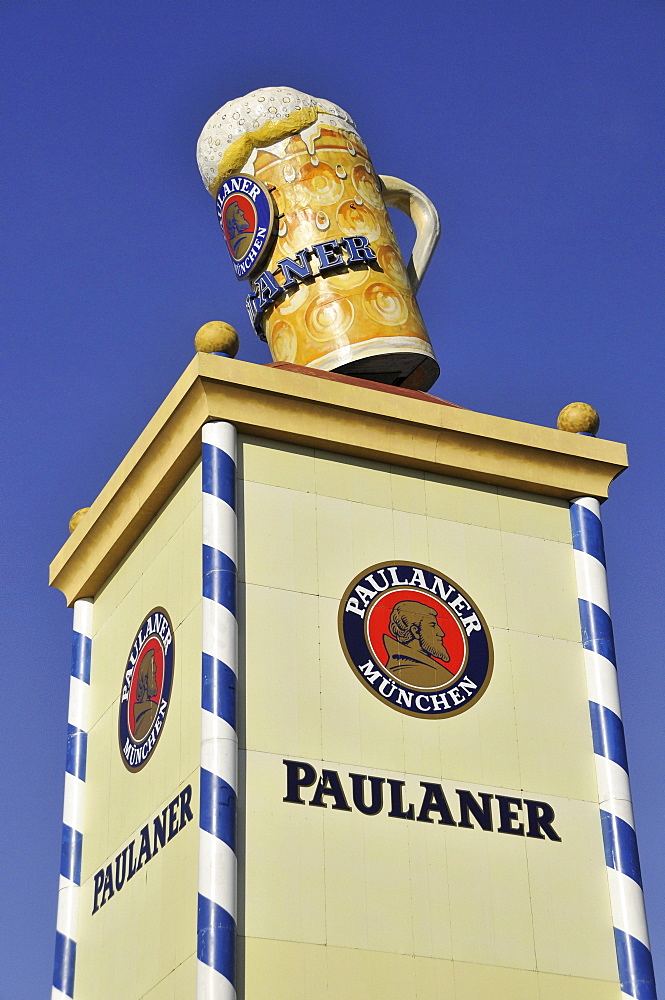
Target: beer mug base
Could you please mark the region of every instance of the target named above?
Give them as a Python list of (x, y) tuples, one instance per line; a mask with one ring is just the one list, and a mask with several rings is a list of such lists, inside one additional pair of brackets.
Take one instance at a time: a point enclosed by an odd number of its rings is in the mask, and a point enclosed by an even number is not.
[(440, 368), (432, 353), (428, 352), (423, 342), (415, 338), (400, 338), (407, 343), (395, 344), (395, 338), (376, 338), (365, 343), (348, 345), (344, 348), (333, 351), (321, 358), (309, 362), (308, 366), (323, 370), (390, 385), (428, 392), (439, 376)]
[(360, 359), (333, 369), (337, 373), (389, 385), (423, 391), (428, 391), (438, 379), (440, 372), (439, 364), (433, 359), (425, 355), (412, 353), (399, 353), (376, 355), (372, 357)]

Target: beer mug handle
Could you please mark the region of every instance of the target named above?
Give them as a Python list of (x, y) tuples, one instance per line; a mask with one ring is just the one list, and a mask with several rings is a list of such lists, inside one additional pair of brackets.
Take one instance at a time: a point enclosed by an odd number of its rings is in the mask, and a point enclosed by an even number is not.
[(412, 290), (415, 295), (421, 283), (440, 236), (440, 222), (437, 210), (431, 200), (414, 185), (393, 176), (379, 175), (383, 186), (383, 196), (386, 204), (403, 212), (413, 221), (416, 229), (416, 238), (407, 268), (407, 273)]

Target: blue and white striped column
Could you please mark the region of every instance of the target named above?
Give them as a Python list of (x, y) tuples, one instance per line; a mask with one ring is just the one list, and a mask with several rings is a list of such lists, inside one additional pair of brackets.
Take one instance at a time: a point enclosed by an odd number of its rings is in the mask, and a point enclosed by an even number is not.
[(199, 869), (197, 940), (197, 1000), (231, 1000), (235, 998), (236, 902), (237, 896), (236, 807), (237, 772), (236, 691), (238, 630), (236, 614), (237, 519), (235, 509), (236, 473), (236, 429), (229, 423), (215, 422), (204, 425), (202, 435), (203, 572), (202, 698)]
[(623, 726), (621, 715), (613, 634), (607, 584), (604, 546), (599, 502), (594, 498), (582, 497), (571, 504), (571, 518), (583, 643), (588, 685), (593, 742), (596, 762), (602, 830), (609, 885), (622, 1000), (656, 1000), (655, 981), (647, 928), (636, 836), (635, 832)]
[(83, 816), (86, 770), (88, 710), (92, 637), (92, 600), (80, 599), (74, 603), (73, 642), (70, 687), (61, 857), (52, 996), (52, 1000), (62, 1000), (74, 997), (74, 985), (83, 834)]

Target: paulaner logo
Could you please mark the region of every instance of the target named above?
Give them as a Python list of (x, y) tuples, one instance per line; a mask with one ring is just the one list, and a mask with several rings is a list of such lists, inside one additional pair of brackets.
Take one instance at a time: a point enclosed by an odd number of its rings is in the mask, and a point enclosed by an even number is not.
[(133, 641), (123, 676), (118, 722), (119, 745), (123, 761), (128, 770), (135, 772), (144, 767), (155, 749), (166, 717), (172, 688), (174, 657), (174, 643), (172, 626), (168, 615), (163, 608), (154, 608), (142, 623)]
[(191, 806), (192, 794), (192, 786), (188, 783), (151, 822), (141, 828), (139, 833), (115, 858), (115, 865), (112, 861), (101, 868), (94, 876), (94, 887), (93, 914), (127, 884), (136, 874), (146, 864), (194, 818)]
[(219, 221), (237, 278), (243, 280), (255, 272), (271, 243), (275, 216), (273, 200), (268, 190), (258, 181), (247, 175), (240, 174), (229, 178), (221, 185), (216, 200), (216, 208)]
[(378, 698), (397, 710), (417, 717), (440, 718), (466, 711), (482, 696), (490, 680), (493, 663), (492, 643), (486, 623), (471, 598), (454, 583), (432, 568), (423, 565), (400, 562), (373, 566), (358, 576), (347, 589), (340, 604), (338, 621), (341, 644), (351, 668), (365, 686)]

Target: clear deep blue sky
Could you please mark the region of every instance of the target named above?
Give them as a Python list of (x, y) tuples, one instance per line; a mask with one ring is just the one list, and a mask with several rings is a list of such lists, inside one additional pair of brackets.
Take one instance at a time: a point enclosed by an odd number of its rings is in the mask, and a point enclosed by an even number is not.
[(47, 588), (47, 565), (66, 538), (70, 513), (91, 502), (193, 355), (193, 333), (208, 319), (227, 319), (241, 332), (240, 359), (261, 363), (271, 360), (245, 320), (242, 290), (232, 275), (211, 200), (198, 177), (194, 146), (203, 123), (224, 102), (261, 86), (286, 84), (340, 104), (354, 116), (379, 172), (401, 176), (425, 190), (439, 207), (444, 235), (418, 298), (443, 371), (433, 392), (470, 408), (552, 427), (563, 404), (582, 398), (601, 414), (601, 436), (627, 442), (632, 466), (613, 487), (603, 513), (632, 783), (654, 958), (665, 997), (665, 874), (661, 852), (665, 825), (663, 563), (663, 210), (665, 6), (661, 0), (367, 0), (363, 3), (183, 0), (141, 1), (5, 0), (0, 7), (0, 89), (2, 93), (2, 329), (4, 333), (3, 648), (0, 998), (27, 1000), (49, 995), (59, 862), (71, 619), (62, 595)]

